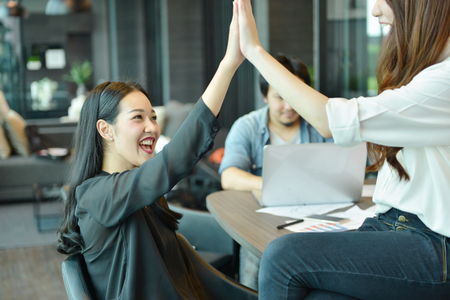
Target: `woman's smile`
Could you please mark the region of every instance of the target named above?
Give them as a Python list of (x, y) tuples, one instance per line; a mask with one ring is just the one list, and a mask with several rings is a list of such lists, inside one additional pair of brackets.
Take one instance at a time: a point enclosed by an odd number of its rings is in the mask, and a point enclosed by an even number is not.
[(140, 141), (139, 145), (141, 149), (145, 152), (149, 154), (153, 154), (154, 150), (155, 137), (148, 137), (148, 138), (144, 138), (144, 139)]

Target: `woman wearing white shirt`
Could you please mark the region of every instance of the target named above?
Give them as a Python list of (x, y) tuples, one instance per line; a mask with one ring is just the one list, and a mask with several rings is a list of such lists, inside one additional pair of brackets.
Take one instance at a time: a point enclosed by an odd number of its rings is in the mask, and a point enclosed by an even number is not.
[(377, 72), (380, 94), (374, 98), (330, 99), (309, 87), (287, 72), (260, 46), (249, 0), (239, 0), (240, 50), (285, 100), (325, 137), (333, 137), (336, 144), (347, 147), (368, 141), (369, 155), (375, 163), (368, 169), (379, 172), (373, 200), (377, 205), (377, 217), (366, 220), (357, 232), (290, 234), (273, 241), (264, 251), (259, 277), (260, 299), (411, 299), (450, 299), (449, 271), (450, 267), (450, 38), (450, 1), (426, 0), (377, 0), (372, 12), (381, 24), (389, 24), (391, 29), (382, 46)]

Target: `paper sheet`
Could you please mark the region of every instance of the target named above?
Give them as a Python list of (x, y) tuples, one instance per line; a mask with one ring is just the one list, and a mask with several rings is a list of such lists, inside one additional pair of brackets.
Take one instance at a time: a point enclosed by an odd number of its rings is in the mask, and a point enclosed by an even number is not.
[(375, 187), (376, 186), (372, 184), (370, 185), (365, 185), (367, 184), (363, 185), (362, 196), (363, 197), (372, 197), (374, 193)]
[(266, 213), (275, 215), (280, 216), (284, 216), (290, 218), (299, 219), (309, 215), (316, 214), (325, 214), (331, 211), (338, 209), (347, 207), (354, 206), (354, 204), (344, 203), (346, 204), (335, 204), (313, 205), (289, 206), (284, 206), (268, 207), (257, 210), (256, 212), (262, 213)]
[[(266, 213), (279, 216), (283, 216), (287, 218), (286, 223), (290, 222), (297, 219), (301, 219), (309, 215), (316, 214), (322, 214), (349, 219), (350, 220), (342, 224), (332, 223), (326, 223), (319, 221), (306, 220), (301, 223), (286, 227), (286, 229), (296, 232), (331, 232), (355, 230), (355, 229), (359, 228), (366, 218), (374, 216), (376, 205), (372, 206), (365, 210), (360, 209), (356, 204), (334, 204), (314, 205), (288, 206), (268, 207), (257, 210), (256, 212), (262, 213)], [(375, 185), (363, 185), (362, 197), (372, 197), (375, 189)], [(343, 208), (349, 208), (346, 210), (338, 213), (328, 214), (329, 212)]]
[(352, 229), (348, 227), (340, 224), (332, 223), (326, 223), (310, 221), (309, 220), (301, 223), (290, 226), (284, 228), (291, 231), (296, 232), (333, 232), (348, 231)]
[(318, 222), (307, 220), (301, 223), (286, 227), (289, 230), (295, 232), (335, 232), (344, 231), (355, 230), (360, 227), (366, 218), (375, 216), (375, 205), (365, 210), (360, 209), (359, 207), (355, 205), (346, 211), (332, 214), (328, 214), (331, 216), (340, 217), (349, 219), (349, 221), (343, 224)]

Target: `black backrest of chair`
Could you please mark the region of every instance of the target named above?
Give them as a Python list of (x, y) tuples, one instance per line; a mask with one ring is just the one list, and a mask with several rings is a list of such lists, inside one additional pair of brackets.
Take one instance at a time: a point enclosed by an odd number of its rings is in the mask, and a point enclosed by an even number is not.
[(96, 299), (94, 290), (89, 276), (84, 258), (81, 254), (75, 254), (68, 257), (62, 264), (62, 274), (66, 290), (69, 300), (94, 300)]
[(249, 300), (257, 300), (259, 296), (257, 292), (249, 288), (226, 276), (204, 261), (192, 247), (186, 238), (182, 234), (178, 233), (177, 234), (180, 244), (184, 249), (199, 275), (206, 284), (216, 300), (226, 300), (230, 299)]
[(183, 218), (179, 221), (179, 228), (178, 232), (182, 234), (188, 240), (191, 245), (195, 246), (197, 250), (230, 254), (234, 255), (233, 239), (226, 233), (209, 212), (201, 211), (169, 204), (170, 209), (183, 214)]

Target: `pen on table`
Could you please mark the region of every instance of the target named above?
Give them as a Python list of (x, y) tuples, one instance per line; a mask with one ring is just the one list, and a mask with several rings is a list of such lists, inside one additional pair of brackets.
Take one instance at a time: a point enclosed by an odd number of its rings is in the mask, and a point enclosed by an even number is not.
[(301, 219), (291, 222), (283, 224), (277, 226), (277, 229), (282, 229), (288, 226), (300, 223), (304, 221), (303, 219)]

